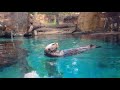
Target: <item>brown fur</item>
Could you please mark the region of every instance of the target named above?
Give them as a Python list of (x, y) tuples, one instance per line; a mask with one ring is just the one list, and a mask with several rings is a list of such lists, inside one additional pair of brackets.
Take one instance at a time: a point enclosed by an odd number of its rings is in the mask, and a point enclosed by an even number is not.
[(58, 47), (58, 43), (52, 43), (48, 45), (45, 47), (45, 52), (47, 53), (56, 52), (59, 46)]

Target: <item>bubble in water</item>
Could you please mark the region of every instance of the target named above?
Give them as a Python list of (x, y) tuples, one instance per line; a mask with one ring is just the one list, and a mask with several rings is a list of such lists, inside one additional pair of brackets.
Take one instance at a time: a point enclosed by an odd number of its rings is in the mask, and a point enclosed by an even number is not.
[(72, 42), (75, 43), (77, 42)]
[(75, 68), (74, 71), (77, 72), (78, 70), (78, 68)]
[(73, 61), (72, 65), (76, 65), (78, 63), (74, 62)]
[(65, 67), (70, 68), (70, 66), (68, 65)]
[(48, 78), (48, 76), (44, 76), (43, 78)]
[(52, 62), (51, 62), (48, 63), (52, 66), (56, 64)]
[(41, 57), (42, 56), (38, 56), (39, 60)]
[(77, 58), (73, 58), (74, 62), (75, 61), (79, 60)]

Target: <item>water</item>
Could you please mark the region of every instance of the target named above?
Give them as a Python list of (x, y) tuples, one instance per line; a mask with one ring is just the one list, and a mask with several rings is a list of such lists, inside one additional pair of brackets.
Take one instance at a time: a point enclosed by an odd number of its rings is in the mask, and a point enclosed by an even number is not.
[[(119, 78), (120, 76), (120, 35), (106, 35), (108, 36), (100, 35), (81, 35), (83, 36), (77, 35), (48, 35), (44, 36), (43, 34), (43, 36), (32, 38), (17, 38), (13, 40), (18, 40), (22, 42), (23, 43), (19, 46), (22, 48), (23, 48), (28, 51), (28, 55), (22, 60), (12, 65), (0, 69), (0, 78), (22, 78), (26, 77), (37, 78)], [(99, 48), (88, 51), (81, 54), (76, 55), (67, 57), (52, 58), (44, 56), (44, 50), (45, 46), (53, 42), (58, 42), (60, 46), (60, 49), (63, 49), (76, 48), (80, 46), (88, 45), (89, 44), (93, 44), (102, 46), (102, 48)], [(6, 39), (0, 39), (2, 41), (6, 41)]]

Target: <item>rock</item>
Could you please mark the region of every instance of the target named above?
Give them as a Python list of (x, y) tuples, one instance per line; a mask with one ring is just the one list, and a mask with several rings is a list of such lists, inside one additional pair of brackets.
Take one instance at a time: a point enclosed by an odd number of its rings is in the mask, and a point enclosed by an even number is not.
[(32, 33), (26, 33), (25, 32), (24, 37), (31, 37), (32, 35)]
[(63, 22), (68, 23), (74, 23), (76, 20), (77, 22), (78, 16), (68, 16), (64, 18)]
[(3, 23), (0, 23), (0, 30), (5, 31), (6, 27), (7, 26)]
[(41, 26), (39, 25), (37, 26), (33, 26), (33, 29), (31, 30), (35, 30), (41, 28)]
[(102, 30), (104, 27), (104, 23), (105, 23), (103, 19), (101, 19), (100, 14), (97, 12), (81, 12), (78, 18), (78, 27), (82, 32), (95, 31), (99, 29)]
[(34, 30), (33, 33), (34, 36), (37, 36), (38, 34), (36, 30)]
[[(7, 38), (15, 37), (15, 34), (10, 32), (2, 31), (0, 31), (0, 37)], [(12, 34), (12, 35), (11, 36), (11, 34)]]
[(5, 32), (4, 36), (3, 37), (7, 38), (11, 38), (11, 33), (9, 32)]
[(25, 35), (23, 34), (18, 33), (13, 36), (17, 37), (21, 37)]

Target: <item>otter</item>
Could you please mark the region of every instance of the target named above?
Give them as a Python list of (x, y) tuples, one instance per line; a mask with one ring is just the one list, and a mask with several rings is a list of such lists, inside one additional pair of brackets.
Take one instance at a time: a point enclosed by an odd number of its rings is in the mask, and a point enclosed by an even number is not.
[(56, 57), (69, 56), (78, 54), (92, 49), (95, 48), (100, 48), (101, 46), (92, 45), (92, 44), (82, 47), (75, 48), (63, 50), (58, 50), (59, 46), (58, 43), (52, 43), (48, 45), (45, 47), (45, 48), (44, 52), (45, 56), (52, 57)]

